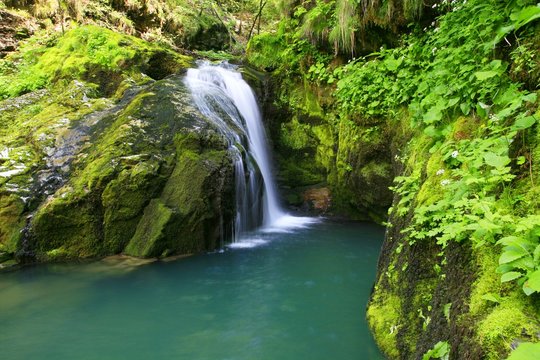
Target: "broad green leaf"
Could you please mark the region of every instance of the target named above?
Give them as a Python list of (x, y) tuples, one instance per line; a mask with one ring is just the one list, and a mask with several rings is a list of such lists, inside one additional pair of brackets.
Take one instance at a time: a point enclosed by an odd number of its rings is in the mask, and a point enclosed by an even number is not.
[(540, 359), (540, 343), (531, 343), (525, 342), (527, 343), (521, 343), (510, 355), (506, 360), (533, 360)]
[(533, 253), (533, 258), (536, 263), (540, 262), (540, 245), (538, 245), (535, 249)]
[(533, 116), (528, 116), (517, 119), (515, 123), (512, 127), (513, 130), (522, 130), (526, 129), (530, 127), (536, 123), (536, 118)]
[(509, 264), (504, 264), (502, 265), (501, 265), (496, 268), (496, 272), (502, 274), (512, 271), (514, 268), (515, 267)]
[(515, 25), (513, 24), (509, 25), (504, 27), (502, 27), (497, 31), (497, 35), (492, 44), (491, 47), (493, 47), (501, 41), (504, 37), (515, 29)]
[(532, 271), (535, 267), (536, 265), (533, 260), (532, 256), (528, 255), (509, 263), (512, 265), (514, 269), (519, 269), (524, 270), (528, 272)]
[(444, 305), (443, 310), (444, 315), (448, 322), (449, 320), (450, 322), (450, 312), (452, 304), (453, 303), (448, 303)]
[(500, 73), (496, 71), (491, 71), (483, 71), (475, 72), (474, 74), (478, 80), (482, 81), (500, 75)]
[(489, 165), (498, 169), (499, 169), (503, 168), (510, 163), (510, 159), (506, 156), (500, 156), (494, 153), (490, 152), (484, 154), (484, 159), (487, 165)]
[(460, 106), (460, 108), (462, 112), (464, 115), (468, 115), (470, 113), (471, 109), (471, 105), (467, 103), (461, 103)]
[(497, 95), (494, 100), (494, 103), (498, 105), (498, 106), (505, 107), (509, 104), (513, 102), (518, 98), (520, 97), (522, 93), (519, 90), (517, 86), (510, 86), (507, 90)]
[(522, 238), (520, 238), (516, 236), (506, 236), (497, 241), (497, 244), (501, 245), (505, 245), (505, 246), (513, 244), (517, 241), (518, 241)]
[(531, 93), (522, 97), (522, 100), (526, 102), (533, 103), (537, 100), (537, 94), (535, 93)]
[(522, 288), (523, 292), (528, 296), (529, 296), (535, 292), (534, 290), (528, 287), (524, 284)]
[(488, 113), (484, 107), (483, 107), (480, 103), (476, 105), (476, 111), (479, 117), (480, 116), (482, 118), (487, 118)]
[(515, 21), (515, 26), (516, 30), (530, 22), (539, 18), (540, 18), (540, 6), (528, 6), (520, 11), (511, 15), (511, 19)]
[(437, 107), (436, 106), (431, 108), (425, 113), (423, 117), (423, 121), (427, 124), (431, 124), (438, 121), (442, 119), (442, 114), (441, 110)]
[(496, 303), (500, 303), (500, 297), (492, 293), (490, 293), (483, 295), (481, 298), (484, 300), (490, 301)]
[(431, 125), (424, 129), (424, 132), (427, 136), (432, 137), (440, 137), (441, 135), (441, 131), (436, 128), (435, 126)]
[(523, 274), (519, 272), (511, 271), (512, 272), (508, 272), (502, 275), (501, 280), (501, 282), (506, 282), (514, 280), (522, 276)]
[(398, 69), (402, 62), (401, 58), (397, 60), (392, 57), (388, 57), (384, 62), (384, 63), (386, 67), (389, 71), (394, 71)]
[(540, 270), (538, 270), (529, 275), (529, 279), (525, 282), (524, 286), (528, 287), (536, 292), (540, 292)]
[(524, 251), (520, 251), (516, 249), (512, 249), (514, 250), (504, 251), (502, 254), (499, 259), (499, 265), (506, 264), (521, 258), (527, 255), (527, 252), (523, 250)]
[(447, 107), (450, 108), (457, 104), (459, 102), (460, 98), (456, 97), (457, 98), (452, 98), (448, 100)]
[(449, 358), (450, 348), (450, 347), (447, 341), (439, 341), (432, 349), (428, 351), (423, 355), (422, 360), (439, 359), (443, 360), (447, 360)]

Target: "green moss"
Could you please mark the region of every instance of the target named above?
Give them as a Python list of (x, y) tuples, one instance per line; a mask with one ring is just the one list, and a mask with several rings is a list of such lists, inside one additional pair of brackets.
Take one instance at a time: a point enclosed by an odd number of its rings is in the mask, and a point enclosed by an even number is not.
[(509, 297), (496, 306), (478, 325), (477, 331), (480, 343), (487, 355), (486, 359), (491, 360), (500, 359), (502, 354), (509, 354), (512, 342), (523, 337), (530, 338), (536, 338), (539, 328), (538, 320), (530, 316), (528, 311), (524, 311), (524, 302), (521, 298), (522, 294), (516, 294), (515, 297)]
[(315, 145), (315, 144), (312, 138), (311, 126), (308, 124), (300, 124), (295, 116), (292, 121), (287, 123), (282, 123), (280, 131), (280, 140), (281, 144), (290, 148), (296, 150), (304, 149)]
[(104, 209), (104, 244), (105, 250), (109, 253), (118, 253), (123, 249), (132, 237), (139, 222), (142, 211), (161, 186), (163, 182), (159, 176), (160, 163), (157, 160), (151, 159), (147, 161), (135, 156), (128, 160), (135, 163), (131, 166), (126, 164), (126, 168), (120, 172), (116, 178), (108, 183), (102, 194), (102, 202)]
[(500, 280), (500, 275), (496, 271), (498, 264), (498, 258), (500, 254), (493, 247), (487, 247), (489, 248), (477, 249), (474, 253), (478, 269), (476, 281), (472, 285), (471, 297), (470, 299), (469, 306), (470, 312), (472, 316), (477, 316), (492, 308), (493, 303), (492, 303), (482, 297), (489, 294), (494, 294), (500, 297), (502, 288)]
[(139, 222), (133, 237), (123, 252), (128, 255), (139, 257), (149, 257), (161, 255), (160, 242), (163, 241), (166, 235), (165, 228), (172, 216), (172, 211), (163, 204), (161, 200), (157, 199), (153, 199), (144, 210), (144, 214)]
[[(119, 114), (103, 118), (89, 135), (92, 140), (74, 161), (67, 183), (39, 207), (32, 223), (34, 247), (42, 259), (52, 258), (48, 251), (62, 249), (62, 258), (94, 257), (121, 252), (131, 239), (148, 203), (159, 194), (170, 171), (175, 155), (174, 135), (180, 127), (189, 128), (198, 121), (188, 103), (187, 90), (181, 82), (171, 79), (156, 84), (153, 88), (138, 95)], [(181, 106), (185, 112), (178, 112), (176, 106)]]
[[(100, 207), (99, 203), (94, 203), (88, 199), (82, 198), (75, 200), (65, 200), (60, 197), (57, 197), (41, 206), (35, 215), (32, 224), (33, 238), (32, 236), (33, 245), (38, 254), (47, 254), (49, 251), (62, 248), (62, 258), (85, 258), (98, 256), (102, 254), (102, 243), (100, 233), (101, 226)], [(40, 260), (48, 260), (46, 257)]]
[[(212, 249), (219, 245), (221, 226), (226, 223), (227, 219), (232, 219), (232, 165), (223, 142), (214, 143), (214, 147), (206, 145), (202, 146), (201, 139), (188, 134), (184, 136), (177, 136), (176, 140), (178, 155), (176, 164), (161, 193), (160, 200), (173, 213), (159, 231), (166, 234), (162, 237), (156, 235), (154, 245), (145, 253), (154, 256), (159, 256), (163, 254), (194, 253)], [(191, 148), (198, 147), (198, 151)], [(157, 227), (153, 234), (157, 234)]]
[(445, 166), (442, 155), (437, 151), (428, 158), (425, 172), (426, 174), (426, 178), (419, 190), (416, 199), (418, 206), (428, 206), (435, 203), (444, 197), (444, 185), (445, 181), (451, 181)]
[(69, 252), (62, 248), (58, 248), (56, 249), (50, 250), (46, 252), (46, 260), (50, 262), (59, 262), (63, 261), (68, 260), (71, 258), (73, 258), (73, 254), (70, 254)]
[(321, 125), (313, 126), (312, 130), (317, 140), (316, 158), (317, 162), (321, 164), (328, 172), (333, 168), (335, 159), (335, 148), (336, 136), (334, 130), (332, 126), (328, 124)]
[[(43, 91), (25, 95), (19, 98), (6, 100), (2, 102), (3, 111), (0, 112), (0, 120), (3, 125), (0, 129), (0, 143), (10, 147), (26, 146), (30, 153), (43, 146), (53, 146), (56, 136), (61, 136), (61, 131), (66, 131), (71, 121), (75, 121), (92, 112), (103, 109), (110, 104), (106, 99), (94, 98), (97, 94), (95, 86), (86, 83), (73, 81), (58, 82), (55, 89), (49, 92)], [(33, 154), (38, 161), (42, 156)]]
[(481, 122), (478, 118), (461, 116), (456, 119), (453, 124), (453, 131), (452, 136), (453, 140), (458, 141), (466, 139), (474, 138), (481, 130), (483, 126)]
[(281, 53), (285, 48), (285, 42), (281, 37), (270, 34), (261, 34), (252, 37), (247, 46), (246, 55), (250, 64), (262, 70), (272, 70), (282, 65)]
[(307, 119), (314, 118), (312, 119), (319, 122), (324, 121), (328, 114), (323, 111), (320, 101), (322, 98), (318, 96), (318, 95), (306, 79), (303, 83), (292, 83), (287, 91), (282, 93), (282, 99), (284, 103), (288, 103), (290, 107), (297, 111), (301, 111)]
[(376, 185), (376, 180), (383, 178), (387, 179), (392, 177), (392, 169), (390, 163), (383, 163), (374, 161), (368, 163), (361, 167), (359, 172), (362, 177), (366, 178), (368, 184)]
[(17, 195), (0, 195), (0, 252), (4, 252), (12, 254), (16, 251), (21, 229), (24, 227), (24, 220), (21, 216), (24, 210), (24, 203)]
[[(540, 323), (536, 316), (537, 312), (534, 307), (533, 300), (508, 283), (501, 283), (500, 276), (496, 271), (499, 254), (495, 248), (489, 247), (474, 252), (479, 269), (477, 279), (472, 285), (472, 289), (469, 307), (470, 311), (470, 318), (478, 320), (476, 332), (480, 344), (487, 354), (486, 359), (498, 359), (510, 351), (512, 343), (517, 340), (535, 338), (540, 328)], [(487, 300), (486, 296), (492, 296), (501, 301), (497, 303)], [(463, 318), (462, 321), (470, 321)]]
[(278, 159), (280, 166), (278, 176), (280, 181), (286, 184), (294, 184), (294, 187), (303, 187), (317, 184), (325, 181), (324, 171), (314, 163), (308, 152), (305, 157), (300, 158), (294, 157), (286, 159), (280, 158)]
[(107, 93), (112, 93), (121, 81), (127, 77), (138, 77), (141, 72), (149, 71), (159, 73), (157, 67), (162, 66), (169, 69), (170, 73), (189, 66), (191, 59), (137, 38), (95, 26), (88, 25), (75, 28), (67, 32), (56, 41), (43, 45), (31, 40), (22, 46), (19, 51), (6, 60), (16, 64), (12, 72), (0, 76), (0, 98), (11, 97), (48, 86), (61, 79), (83, 79), (96, 84)]
[(376, 296), (372, 298), (367, 311), (367, 317), (368, 323), (378, 345), (382, 352), (390, 358), (399, 358), (399, 353), (397, 343), (397, 338), (399, 335), (399, 330), (402, 325), (400, 321), (401, 302), (398, 296), (383, 290), (379, 289)]

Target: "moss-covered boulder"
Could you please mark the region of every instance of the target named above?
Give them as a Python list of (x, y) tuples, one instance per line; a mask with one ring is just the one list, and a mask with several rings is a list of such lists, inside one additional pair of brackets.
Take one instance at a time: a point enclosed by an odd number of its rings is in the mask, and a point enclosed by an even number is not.
[[(33, 150), (44, 157), (44, 161), (37, 162), (26, 177), (27, 186), (31, 188), (24, 203), (22, 195), (1, 195), (0, 217), (4, 220), (0, 234), (3, 252), (16, 253), (21, 260), (33, 260), (48, 261), (105, 256), (124, 252), (132, 256), (152, 257), (212, 250), (221, 245), (227, 224), (231, 222), (233, 211), (233, 170), (226, 144), (210, 122), (201, 115), (192, 104), (191, 96), (180, 76), (173, 76), (150, 85), (130, 89), (118, 104), (104, 105), (104, 109), (89, 112), (58, 133), (41, 149)], [(12, 176), (7, 182), (16, 180)], [(18, 181), (23, 182), (21, 173)]]
[(0, 260), (16, 258), (20, 261), (59, 261), (68, 259), (89, 258), (121, 253), (145, 257), (213, 250), (222, 243), (233, 213), (232, 188), (233, 171), (226, 144), (208, 120), (196, 110), (181, 75), (169, 76), (184, 71), (193, 60), (164, 46), (95, 26), (73, 27), (64, 34), (41, 32), (22, 44), (19, 50), (2, 60), (0, 97), (7, 98), (0, 102), (0, 241)]

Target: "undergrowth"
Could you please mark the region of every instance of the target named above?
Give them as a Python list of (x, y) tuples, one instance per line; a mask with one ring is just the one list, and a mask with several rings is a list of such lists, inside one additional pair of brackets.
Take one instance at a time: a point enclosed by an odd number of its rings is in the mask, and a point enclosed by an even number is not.
[[(152, 44), (137, 38), (117, 33), (100, 27), (87, 25), (75, 28), (63, 34), (44, 32), (41, 36), (34, 36), (22, 44), (19, 50), (4, 59), (0, 60), (0, 99), (17, 96), (32, 91), (46, 87), (59, 80), (85, 79), (90, 81), (107, 82), (113, 81), (113, 76), (140, 78), (142, 73), (149, 69), (149, 62), (151, 58), (158, 55), (164, 59), (167, 55), (180, 66), (186, 66), (190, 63), (188, 58), (158, 45)], [(101, 75), (102, 79), (92, 79), (97, 75)]]
[[(392, 217), (408, 224), (401, 234), (408, 244), (433, 241), (439, 245), (442, 255), (450, 242), (470, 242), (475, 250), (488, 249), (498, 255), (499, 290), (482, 296), (505, 303), (509, 285), (519, 290), (523, 301), (535, 301), (540, 294), (540, 256), (539, 173), (538, 98), (540, 65), (537, 56), (540, 7), (535, 0), (462, 0), (438, 2), (432, 6), (439, 15), (432, 23), (411, 22), (407, 34), (400, 37), (398, 44), (384, 43), (377, 51), (355, 58), (360, 51), (342, 40), (333, 49), (330, 31), (346, 9), (336, 7), (337, 2), (308, 2), (296, 7), (274, 35), (264, 34), (252, 40), (247, 54), (250, 62), (285, 79), (294, 75), (315, 86), (331, 89), (337, 103), (335, 114), (341, 126), (369, 128), (384, 123), (397, 129), (406, 127), (416, 134), (415, 139), (405, 146), (395, 160), (403, 170), (395, 180), (393, 191), (400, 200), (390, 211)], [(447, 356), (448, 344), (442, 341), (425, 358), (440, 358)], [(362, 41), (351, 38), (362, 32), (342, 34), (362, 50)], [(510, 350), (510, 339), (499, 339), (507, 348), (490, 349), (499, 353)], [(445, 259), (441, 255), (439, 269), (444, 269)], [(425, 159), (417, 159), (419, 151)]]

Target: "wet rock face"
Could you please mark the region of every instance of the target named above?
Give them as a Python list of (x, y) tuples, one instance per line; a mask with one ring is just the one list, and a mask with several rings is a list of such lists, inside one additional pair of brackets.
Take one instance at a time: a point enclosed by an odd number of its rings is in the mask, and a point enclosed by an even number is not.
[(100, 109), (69, 123), (69, 127), (38, 154), (44, 158), (28, 170), (31, 199), (22, 200), (19, 193), (5, 194), (5, 186), (0, 186), (0, 217), (3, 221), (0, 227), (0, 252), (16, 254), (22, 261), (52, 261), (78, 258), (97, 257), (121, 253), (142, 257), (156, 257), (213, 250), (220, 245), (227, 230), (225, 224), (231, 223), (234, 210), (233, 191), (234, 177), (232, 165), (226, 144), (213, 127), (191, 104), (191, 96), (179, 76), (172, 76), (146, 87), (131, 88), (117, 104), (106, 104)]
[(352, 121), (340, 123), (332, 103), (333, 99), (331, 95), (303, 85), (270, 76), (264, 84), (260, 96), (271, 139), (274, 145), (274, 154), (277, 164), (277, 179), (289, 206), (313, 213), (341, 216), (357, 220), (385, 221), (388, 209), (392, 202), (392, 193), (389, 189), (394, 177), (390, 148), (392, 139), (391, 131), (383, 124), (375, 124)]

